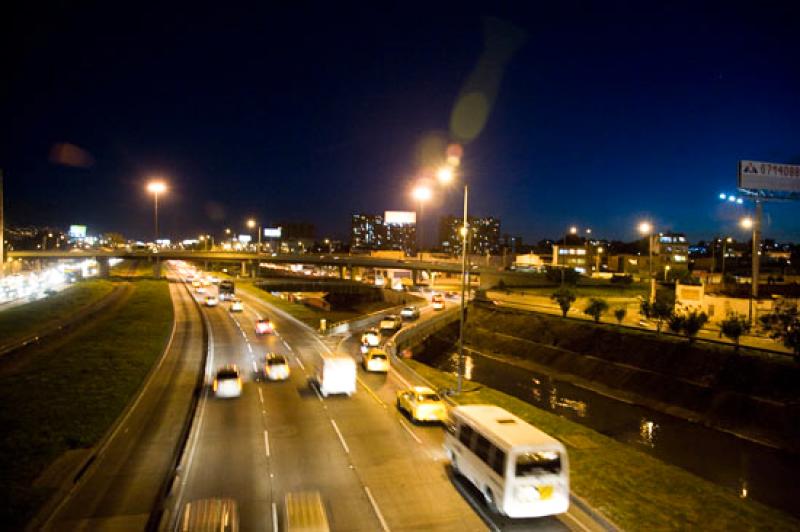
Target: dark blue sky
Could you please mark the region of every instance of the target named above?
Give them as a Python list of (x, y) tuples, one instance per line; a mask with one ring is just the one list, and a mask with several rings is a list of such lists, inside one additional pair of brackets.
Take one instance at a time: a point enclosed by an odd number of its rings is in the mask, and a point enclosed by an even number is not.
[[(23, 13), (4, 6), (3, 66), (0, 84), (0, 166), (5, 170), (7, 224), (88, 224), (91, 230), (119, 230), (134, 238), (151, 235), (151, 200), (142, 190), (148, 175), (163, 175), (173, 188), (162, 203), (162, 228), (174, 238), (240, 226), (249, 214), (266, 221), (290, 220), (315, 222), (319, 235), (347, 235), (351, 212), (413, 208), (407, 192), (418, 169), (418, 146), (432, 135), (449, 139), (452, 109), (484, 50), (485, 17), (498, 17), (515, 25), (527, 38), (507, 63), (487, 122), (476, 139), (466, 144), (462, 170), (472, 189), (471, 212), (500, 217), (504, 232), (523, 235), (526, 241), (558, 235), (571, 224), (592, 228), (598, 237), (633, 239), (638, 219), (649, 217), (660, 230), (675, 229), (697, 238), (728, 232), (743, 237), (734, 222), (744, 209), (719, 204), (718, 192), (735, 190), (738, 159), (800, 162), (800, 11), (797, 2), (751, 4), (693, 2), (643, 7), (639, 3), (559, 2), (552, 6), (502, 11), (463, 3), (434, 9), (424, 4), (399, 3), (392, 7), (344, 9), (300, 1), (207, 9), (190, 4), (180, 8), (118, 3), (38, 6)], [(768, 205), (766, 235), (800, 241), (800, 204)], [(59, 141), (75, 144), (90, 153), (95, 163), (85, 168), (53, 164), (50, 150)], [(425, 208), (426, 235), (434, 235), (434, 219), (459, 210), (460, 194), (442, 191), (445, 196)]]

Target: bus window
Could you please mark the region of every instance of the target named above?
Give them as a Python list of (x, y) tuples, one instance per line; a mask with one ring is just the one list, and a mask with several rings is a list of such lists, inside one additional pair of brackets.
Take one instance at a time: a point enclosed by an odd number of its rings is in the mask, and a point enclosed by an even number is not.
[(500, 476), (505, 476), (505, 468), (506, 456), (504, 452), (494, 446), (493, 451), (490, 455), (488, 463), (493, 470)]
[(462, 444), (468, 447), (471, 447), (471, 442), (473, 431), (471, 427), (467, 425), (461, 425), (460, 429), (459, 438)]
[(516, 477), (533, 476), (543, 473), (559, 474), (561, 470), (561, 461), (558, 452), (531, 452), (518, 455), (516, 459)]
[(488, 463), (489, 455), (490, 448), (492, 447), (491, 443), (484, 437), (478, 433), (473, 450), (478, 457), (485, 462)]

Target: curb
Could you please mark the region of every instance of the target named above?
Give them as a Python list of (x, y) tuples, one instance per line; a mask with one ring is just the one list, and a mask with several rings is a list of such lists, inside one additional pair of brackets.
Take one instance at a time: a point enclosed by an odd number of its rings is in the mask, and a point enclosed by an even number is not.
[(191, 435), (201, 394), (205, 385), (206, 367), (209, 348), (209, 331), (207, 321), (200, 304), (194, 296), (186, 283), (182, 282), (184, 288), (193, 302), (196, 310), (200, 313), (203, 338), (203, 354), (197, 378), (192, 395), (192, 400), (185, 419), (180, 431), (180, 435), (171, 459), (167, 474), (157, 494), (145, 527), (146, 531), (155, 531), (168, 528), (166, 521), (172, 518), (166, 503), (170, 496), (179, 477), (180, 466), (184, 456), (187, 444)]

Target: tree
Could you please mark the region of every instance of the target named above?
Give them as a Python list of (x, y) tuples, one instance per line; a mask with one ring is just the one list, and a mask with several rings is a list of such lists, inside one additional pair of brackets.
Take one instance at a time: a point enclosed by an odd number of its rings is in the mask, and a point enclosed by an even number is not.
[(675, 297), (673, 292), (670, 290), (663, 290), (658, 292), (654, 302), (648, 306), (649, 310), (649, 314), (648, 317), (656, 320), (657, 332), (660, 333), (663, 323), (670, 320), (674, 314)]
[(584, 310), (584, 313), (590, 316), (594, 319), (595, 323), (599, 323), (602, 314), (608, 310), (609, 306), (605, 300), (601, 298), (591, 298), (588, 305)]
[(576, 299), (576, 297), (572, 291), (566, 288), (561, 288), (555, 292), (551, 296), (551, 300), (555, 301), (559, 306), (562, 312), (562, 317), (566, 317), (569, 310), (572, 304)]
[(800, 361), (800, 315), (796, 304), (792, 304), (785, 300), (781, 300), (776, 306), (773, 312), (760, 318), (762, 326), (771, 338), (781, 341), (785, 347), (791, 349), (796, 361)]
[(626, 315), (626, 310), (624, 307), (620, 307), (614, 310), (614, 316), (620, 326), (622, 322)]
[(694, 310), (685, 315), (683, 327), (683, 333), (687, 336), (689, 343), (693, 342), (696, 335), (708, 321), (708, 316), (702, 311)]
[(676, 334), (680, 334), (683, 330), (685, 325), (685, 316), (678, 314), (672, 314), (667, 320), (668, 328)]
[(750, 322), (743, 316), (741, 316), (734, 312), (730, 312), (726, 318), (726, 319), (720, 322), (721, 334), (733, 341), (735, 345), (735, 351), (738, 352), (740, 344), (740, 336), (750, 331), (751, 326)]
[(555, 284), (560, 284), (562, 281), (562, 274), (564, 284), (573, 285), (577, 284), (580, 277), (580, 274), (572, 268), (562, 267), (563, 268), (547, 267), (545, 273), (548, 279)]

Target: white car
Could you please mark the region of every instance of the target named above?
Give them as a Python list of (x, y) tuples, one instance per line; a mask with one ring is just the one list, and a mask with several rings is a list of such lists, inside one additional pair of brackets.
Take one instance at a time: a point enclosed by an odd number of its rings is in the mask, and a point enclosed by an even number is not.
[(266, 356), (264, 373), (268, 379), (273, 381), (280, 380), (287, 380), (290, 374), (290, 370), (288, 362), (285, 356), (277, 353), (268, 353)]
[(205, 305), (208, 307), (216, 307), (218, 304), (218, 298), (212, 295), (210, 295), (206, 297), (205, 301)]
[(216, 397), (225, 398), (241, 397), (242, 389), (242, 380), (238, 369), (235, 365), (231, 365), (220, 368), (217, 372), (213, 382), (213, 390)]
[(396, 404), (398, 409), (407, 413), (414, 422), (419, 421), (424, 421), (445, 422), (447, 415), (447, 409), (444, 402), (438, 394), (429, 387), (419, 386), (406, 390), (402, 390), (397, 393), (397, 399)]
[(238, 299), (234, 299), (236, 300), (232, 300), (230, 307), (230, 312), (243, 312), (244, 308), (242, 301)]
[(393, 331), (399, 329), (402, 325), (401, 319), (397, 315), (391, 314), (383, 317), (380, 322), (380, 330), (391, 330)]
[(420, 311), (417, 307), (413, 306), (409, 306), (402, 309), (400, 313), (401, 318), (408, 320), (417, 320), (420, 316)]
[(375, 329), (369, 329), (362, 334), (361, 339), (361, 344), (370, 347), (375, 347), (380, 345), (380, 341), (381, 337), (379, 331)]

